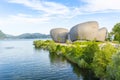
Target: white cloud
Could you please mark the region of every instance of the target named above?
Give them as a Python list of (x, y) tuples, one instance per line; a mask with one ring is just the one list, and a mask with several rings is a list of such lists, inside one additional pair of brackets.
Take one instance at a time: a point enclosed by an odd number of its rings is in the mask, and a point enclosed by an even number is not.
[(33, 23), (42, 23), (40, 22), (44, 23), (48, 22), (51, 18), (52, 17), (41, 16), (43, 17), (32, 17), (31, 15), (21, 14), (20, 13), (16, 15), (10, 15), (9, 18), (10, 19), (14, 21), (22, 22)]
[(43, 24), (47, 24), (51, 21), (48, 21), (52, 18), (50, 17), (34, 17), (30, 15), (22, 14), (18, 14), (16, 15), (11, 15), (7, 17), (1, 18), (0, 19), (0, 29), (2, 29), (2, 31), (8, 34), (12, 34), (17, 35), (22, 33), (29, 32), (29, 33), (32, 32), (30, 33), (42, 31), (39, 33), (48, 33), (48, 31), (44, 29), (44, 27), (45, 25)]
[(69, 13), (70, 9), (69, 11), (69, 8), (63, 5), (58, 3), (45, 1), (39, 0), (10, 0), (7, 2), (14, 3), (21, 4), (27, 7), (29, 7), (35, 10), (42, 11), (46, 13), (46, 14), (53, 15), (63, 15)]
[(120, 0), (79, 0), (84, 3), (86, 3), (81, 5), (83, 6), (77, 7), (69, 7), (59, 3), (42, 0), (8, 0), (9, 3), (12, 3), (24, 5), (26, 7), (28, 7), (39, 12), (41, 12), (37, 14), (41, 16), (34, 17), (34, 15), (30, 14), (32, 15), (19, 14), (19, 13), (16, 15), (11, 16), (13, 20), (14, 19), (19, 21), (23, 21), (21, 20), (28, 22), (44, 22), (57, 19), (62, 19), (60, 20), (66, 19), (70, 19), (75, 17), (79, 15), (87, 14), (98, 13), (104, 13), (109, 12), (120, 11)]
[(82, 11), (93, 12), (110, 12), (108, 11), (112, 12), (116, 11), (120, 11), (120, 0), (81, 0), (86, 3), (86, 4), (81, 7)]
[(59, 19), (60, 17), (65, 18), (72, 18), (79, 15), (83, 14), (94, 13), (104, 13), (109, 12), (120, 11), (120, 0), (79, 0), (84, 3), (86, 3), (79, 7), (70, 8), (72, 7), (64, 6), (66, 5), (62, 4), (54, 2), (47, 1), (43, 0), (8, 0), (9, 3), (15, 3), (23, 5), (39, 12), (40, 12), (44, 13), (42, 14), (44, 17), (47, 16), (53, 16), (51, 17), (55, 16), (56, 18), (56, 15)]
[(33, 17), (35, 16), (31, 14), (31, 15), (18, 13), (17, 15), (10, 15), (10, 17), (13, 21), (14, 22), (16, 23), (17, 20), (17, 24), (19, 21), (19, 23), (25, 21), (23, 22), (32, 23), (41, 23), (46, 22), (53, 21), (57, 19), (58, 21), (58, 19), (65, 20), (70, 19), (76, 16), (81, 14), (80, 10), (78, 9), (80, 8), (73, 7), (75, 8), (71, 8), (59, 3), (51, 2), (43, 0), (8, 0), (9, 3), (12, 3), (24, 5), (26, 7), (28, 7), (41, 13), (37, 14), (41, 16)]
[(16, 15), (11, 15), (6, 18), (1, 18), (0, 21), (0, 26), (6, 26), (4, 27), (11, 26), (11, 25), (18, 26), (20, 24), (22, 24), (24, 27), (24, 24), (39, 24), (48, 23), (49, 21), (52, 17), (48, 17), (42, 16), (44, 17), (33, 17), (30, 15), (22, 14), (20, 13)]

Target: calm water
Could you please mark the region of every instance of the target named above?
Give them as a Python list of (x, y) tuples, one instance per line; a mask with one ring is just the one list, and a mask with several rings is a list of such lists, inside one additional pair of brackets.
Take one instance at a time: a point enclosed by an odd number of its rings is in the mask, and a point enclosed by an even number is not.
[(49, 52), (48, 51), (40, 50), (36, 50), (32, 44), (33, 44), (33, 40), (3, 40), (5, 41), (0, 41), (0, 80), (83, 80), (83, 77), (81, 76), (79, 68), (75, 65), (70, 63), (67, 61), (62, 57), (60, 57), (54, 54), (49, 54)]

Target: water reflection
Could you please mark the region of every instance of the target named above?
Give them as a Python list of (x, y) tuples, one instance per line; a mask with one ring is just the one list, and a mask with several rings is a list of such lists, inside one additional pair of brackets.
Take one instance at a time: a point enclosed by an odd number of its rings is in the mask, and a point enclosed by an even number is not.
[(54, 53), (49, 53), (49, 56), (51, 64), (60, 64), (62, 61), (62, 63), (66, 63), (66, 59), (63, 57)]
[[(49, 80), (83, 80), (81, 76), (78, 77), (73, 71), (73, 69), (70, 63), (62, 56), (60, 56), (54, 53), (50, 53), (47, 51), (49, 54), (48, 54), (50, 66), (48, 67), (50, 72), (51, 73), (48, 73), (50, 77), (49, 76)], [(38, 53), (42, 54), (39, 52), (44, 52), (44, 51), (47, 52), (45, 50), (39, 49), (35, 49), (35, 51), (38, 55)], [(47, 53), (43, 53), (45, 54)]]
[(14, 49), (14, 47), (5, 47), (5, 49)]
[(69, 61), (65, 59), (66, 58), (60, 55), (58, 55), (54, 53), (49, 53), (49, 55), (50, 61), (52, 65), (61, 64), (70, 64), (70, 67), (71, 65), (73, 72), (78, 76), (76, 77), (80, 77), (78, 78), (82, 77), (80, 71), (81, 73), (81, 70), (77, 65), (72, 63)]
[(82, 78), (81, 80), (100, 80), (96, 78), (92, 72), (92, 71), (84, 69), (81, 69), (78, 65), (71, 62), (65, 59), (66, 58), (60, 55), (58, 55), (54, 53), (49, 53), (49, 56), (51, 64), (55, 64), (55, 65), (57, 64), (61, 65), (59, 64), (65, 63), (69, 63), (71, 66), (73, 71), (77, 76), (79, 78), (83, 77)]

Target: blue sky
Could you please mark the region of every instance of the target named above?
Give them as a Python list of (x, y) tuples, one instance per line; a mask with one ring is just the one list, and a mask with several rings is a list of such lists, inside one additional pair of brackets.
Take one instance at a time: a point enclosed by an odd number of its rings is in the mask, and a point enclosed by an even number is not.
[(120, 22), (120, 0), (0, 0), (0, 30), (8, 34), (17, 35), (24, 33), (36, 33), (36, 32), (40, 33), (49, 34), (49, 32), (52, 28), (56, 28), (60, 27), (69, 29), (75, 25), (79, 23), (85, 22), (88, 21), (98, 21), (100, 29), (101, 27), (105, 27), (109, 30), (107, 31), (111, 31), (112, 27), (117, 23)]

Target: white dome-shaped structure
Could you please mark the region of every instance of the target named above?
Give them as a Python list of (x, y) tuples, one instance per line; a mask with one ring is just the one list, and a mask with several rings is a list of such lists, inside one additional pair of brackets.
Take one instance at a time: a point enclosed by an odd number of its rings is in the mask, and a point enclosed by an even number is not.
[(55, 42), (65, 43), (68, 38), (70, 38), (71, 41), (82, 40), (88, 40), (93, 41), (91, 40), (101, 41), (105, 41), (107, 33), (107, 29), (105, 28), (103, 28), (99, 29), (99, 27), (98, 22), (94, 21), (89, 21), (87, 22), (81, 23), (77, 25), (72, 27), (70, 30), (70, 32), (68, 32), (68, 30), (64, 28), (56, 28), (51, 30), (50, 33), (50, 34), (52, 38)]
[(100, 30), (99, 28), (96, 39), (98, 41), (105, 41), (107, 32), (107, 29), (105, 28), (101, 28)]
[(64, 43), (66, 42), (68, 34), (68, 30), (64, 28), (54, 28), (56, 29), (52, 29), (50, 32), (50, 34), (52, 38), (55, 42)]
[(87, 22), (81, 23), (71, 28), (70, 33), (69, 31), (71, 41), (82, 40), (92, 40), (96, 39), (97, 34), (98, 30), (98, 23), (95, 21), (89, 21)]

